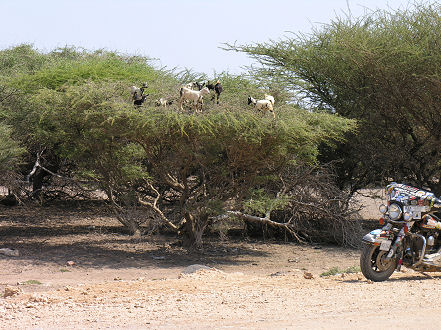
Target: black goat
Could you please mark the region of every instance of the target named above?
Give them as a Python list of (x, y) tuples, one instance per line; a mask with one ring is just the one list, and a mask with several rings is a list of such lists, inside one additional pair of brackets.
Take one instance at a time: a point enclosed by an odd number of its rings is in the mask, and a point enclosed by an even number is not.
[(147, 95), (143, 95), (142, 94), (141, 99), (135, 99), (134, 101), (134, 105), (136, 106), (140, 106), (145, 102), (146, 98), (149, 94), (145, 94)]
[(198, 90), (203, 90), (201, 89), (205, 87), (205, 82), (199, 83), (201, 82), (195, 82), (196, 86), (197, 86)]
[(140, 88), (133, 86), (130, 87), (130, 91), (132, 95), (132, 97), (135, 106), (140, 106), (145, 102), (146, 98), (149, 94), (144, 94), (144, 90), (148, 87), (147, 84), (148, 83), (143, 83), (142, 87)]
[(207, 86), (209, 90), (214, 90), (215, 92), (215, 93), (212, 98), (213, 101), (216, 97), (216, 103), (219, 104), (220, 93), (221, 94), (223, 90), (223, 88), (219, 80), (216, 80), (218, 81), (214, 84), (209, 81), (207, 82)]

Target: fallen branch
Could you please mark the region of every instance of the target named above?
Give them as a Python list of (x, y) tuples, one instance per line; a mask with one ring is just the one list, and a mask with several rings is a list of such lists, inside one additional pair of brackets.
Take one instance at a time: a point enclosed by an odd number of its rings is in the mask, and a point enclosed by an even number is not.
[(281, 228), (287, 231), (300, 243), (305, 243), (305, 241), (298, 236), (289, 223), (282, 223), (276, 222), (270, 219), (268, 214), (264, 218), (247, 214), (237, 211), (227, 211), (228, 214), (235, 216), (241, 219), (253, 222), (262, 223), (270, 225), (274, 227)]

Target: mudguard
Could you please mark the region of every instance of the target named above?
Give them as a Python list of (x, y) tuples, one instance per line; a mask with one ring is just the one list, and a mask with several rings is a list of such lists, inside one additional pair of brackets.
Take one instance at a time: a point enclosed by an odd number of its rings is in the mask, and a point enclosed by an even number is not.
[(382, 230), (383, 229), (376, 229), (367, 234), (362, 238), (363, 243), (365, 243), (373, 245), (376, 243), (378, 244), (378, 242), (376, 242), (377, 237), (381, 234)]

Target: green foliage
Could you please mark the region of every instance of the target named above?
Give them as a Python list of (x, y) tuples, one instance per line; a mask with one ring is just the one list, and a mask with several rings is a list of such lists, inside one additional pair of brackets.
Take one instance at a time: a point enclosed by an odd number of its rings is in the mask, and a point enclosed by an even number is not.
[(65, 268), (62, 268), (58, 270), (63, 273), (66, 272), (72, 272), (70, 270)]
[(91, 81), (97, 82), (104, 81), (116, 81), (125, 82), (129, 84), (144, 82), (157, 79), (158, 77), (154, 69), (140, 59), (133, 59), (124, 57), (110, 52), (95, 54), (84, 54), (78, 58), (70, 56), (66, 58), (62, 57), (50, 58), (50, 63), (39, 70), (30, 75), (26, 73), (14, 80), (11, 84), (15, 88), (31, 93), (42, 88), (55, 89), (59, 89), (69, 85), (76, 85)]
[(344, 138), (344, 132), (354, 128), (353, 122), (325, 114), (312, 115), (314, 119), (309, 119), (305, 112), (291, 108), (281, 111), (279, 117), (274, 121), (270, 116), (264, 117), (250, 109), (231, 109), (225, 108), (213, 109), (202, 115), (198, 116), (179, 113), (173, 110), (158, 111), (158, 109), (148, 108), (135, 116), (133, 132), (138, 140), (145, 141), (144, 146), (148, 152), (155, 156), (159, 146), (168, 143), (167, 147), (162, 149), (181, 155), (182, 159), (187, 159), (189, 152), (193, 153), (192, 157), (197, 157), (197, 162), (204, 163), (217, 162), (215, 155), (224, 154), (228, 157), (228, 165), (233, 168), (246, 168), (251, 172), (261, 167), (271, 167), (276, 168), (285, 164), (287, 160), (298, 159), (304, 161), (315, 162), (318, 144)]
[(31, 45), (24, 44), (19, 46), (18, 46), (4, 50), (0, 52), (0, 78), (10, 77), (22, 73), (34, 72), (41, 68), (47, 60), (45, 56), (34, 49)]
[(17, 284), (22, 285), (40, 285), (43, 283), (37, 280), (28, 280), (26, 281), (20, 282)]
[(251, 193), (250, 198), (244, 202), (244, 209), (246, 213), (253, 214), (260, 214), (264, 216), (268, 213), (274, 210), (282, 209), (289, 204), (289, 198), (286, 196), (281, 196), (273, 197), (268, 194), (264, 189), (258, 189)]
[(52, 146), (57, 154), (75, 165), (76, 175), (99, 182), (100, 187), (109, 194), (113, 191), (117, 191), (137, 180), (148, 178), (148, 174), (142, 167), (140, 163), (144, 156), (143, 150), (136, 144), (126, 139), (129, 134), (127, 123), (134, 112), (133, 107), (125, 101), (126, 90), (124, 85), (119, 83), (102, 83), (89, 82), (82, 85), (66, 87), (63, 91), (40, 89), (31, 99), (32, 108), (39, 118), (34, 138), (42, 144)]
[(24, 153), (24, 149), (20, 147), (18, 143), (11, 138), (12, 131), (11, 127), (7, 126), (0, 122), (0, 170), (2, 173), (14, 171), (18, 165), (21, 157)]
[[(141, 205), (177, 231), (177, 224), (186, 219), (196, 240), (200, 240), (210, 218), (223, 213), (227, 204), (239, 207), (244, 199), (250, 212), (264, 213), (286, 207), (284, 196), (276, 194), (276, 188), (268, 190), (268, 186), (280, 185), (279, 173), (296, 163), (315, 165), (322, 144), (333, 149), (335, 143), (345, 140), (345, 135), (356, 130), (355, 121), (326, 113), (309, 113), (288, 102), (291, 96), (273, 81), (269, 84), (223, 73), (213, 78), (212, 82), (220, 79), (224, 88), (219, 106), (206, 96), (202, 113), (178, 110), (176, 104), (180, 86), (185, 78), (196, 77), (191, 73), (178, 73), (153, 68), (145, 58), (131, 57), (103, 51), (91, 53), (73, 48), (62, 48), (44, 55), (40, 64), (15, 71), (4, 79), (5, 88), (0, 93), (8, 97), (8, 101), (0, 103), (2, 119), (11, 126), (10, 135), (24, 144), (30, 154), (28, 168), (32, 168), (35, 152), (45, 151), (43, 159), (72, 180), (104, 191), (112, 204), (118, 209), (120, 222), (130, 226), (130, 211), (137, 214), (132, 218), (152, 217), (149, 212), (139, 217), (137, 208)], [(276, 96), (276, 118), (259, 112), (247, 104), (248, 95), (262, 99), (266, 92)], [(141, 108), (134, 108), (129, 91), (131, 85), (139, 86), (143, 81), (148, 83), (148, 98)], [(170, 108), (154, 107), (154, 100), (163, 96), (176, 101)], [(27, 52), (17, 50), (14, 56), (21, 59)], [(34, 54), (32, 48), (26, 48), (29, 53)]]
[(343, 159), (339, 168), (339, 182), (342, 187), (350, 186), (353, 190), (391, 178), (430, 186), (436, 193), (441, 193), (440, 177), (441, 173), (439, 134), (441, 123), (441, 46), (441, 6), (436, 3), (415, 4), (408, 9), (394, 12), (376, 11), (358, 18), (351, 17), (337, 18), (328, 24), (322, 25), (309, 35), (294, 35), (283, 40), (242, 46), (226, 46), (231, 50), (245, 52), (262, 64), (262, 68), (253, 73), (262, 79), (274, 79), (284, 82), (287, 89), (297, 93), (313, 112), (319, 109), (357, 120), (359, 124), (359, 133), (348, 139), (346, 144), (330, 151), (324, 148), (321, 160), (328, 161)]

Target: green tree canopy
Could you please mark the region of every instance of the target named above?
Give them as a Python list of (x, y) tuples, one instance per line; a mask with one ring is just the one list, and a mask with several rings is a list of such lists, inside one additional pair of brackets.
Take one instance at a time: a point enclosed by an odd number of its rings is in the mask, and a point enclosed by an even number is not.
[[(289, 106), (281, 107), (276, 122), (269, 116), (263, 117), (252, 109), (240, 107), (232, 108), (230, 104), (212, 109), (202, 114), (179, 113), (176, 109), (145, 107), (136, 109), (124, 99), (125, 88), (119, 83), (100, 83), (90, 82), (79, 86), (72, 86), (61, 91), (42, 89), (32, 97), (32, 103), (35, 112), (39, 113), (39, 128), (36, 138), (43, 144), (56, 146), (58, 154), (76, 166), (75, 176), (95, 181), (115, 205), (124, 206), (131, 203), (144, 203), (166, 220), (170, 227), (177, 230), (179, 223), (184, 217), (190, 227), (185, 231), (192, 234), (191, 241), (199, 241), (211, 217), (222, 213), (225, 208), (225, 202), (235, 199), (238, 208), (255, 187), (260, 187), (277, 178), (277, 173), (294, 164), (314, 163), (317, 158), (319, 144), (330, 143), (343, 139), (346, 131), (355, 129), (354, 123), (329, 114), (312, 114)], [(153, 200), (160, 196), (160, 202), (154, 205)]]
[(13, 172), (18, 165), (20, 160), (20, 156), (24, 153), (24, 149), (19, 146), (18, 142), (11, 138), (12, 129), (0, 122), (0, 171), (4, 174)]
[[(133, 214), (143, 214), (142, 218), (155, 218), (186, 237), (189, 244), (200, 244), (205, 230), (215, 218), (228, 211), (241, 210), (246, 203), (248, 210), (258, 213), (267, 208), (265, 214), (287, 205), (280, 191), (286, 186), (283, 173), (292, 172), (299, 166), (316, 165), (321, 145), (331, 148), (356, 129), (355, 121), (333, 114), (308, 112), (290, 103), (290, 94), (275, 83), (266, 83), (224, 73), (211, 79), (220, 79), (224, 88), (219, 106), (207, 96), (202, 113), (181, 112), (176, 105), (180, 87), (189, 74), (154, 68), (147, 59), (124, 56), (109, 52), (88, 52), (67, 48), (46, 54), (40, 64), (31, 69), (7, 71), (2, 79), (5, 94), (11, 91), (8, 101), (1, 103), (4, 122), (12, 127), (11, 133), (28, 150), (28, 165), (24, 172), (28, 174), (35, 162), (35, 154), (42, 155), (39, 164), (42, 175), (65, 179), (84, 189), (103, 191), (119, 218), (134, 234), (140, 230), (139, 221)], [(248, 95), (263, 99), (265, 92), (276, 96), (276, 118), (259, 112), (247, 103)], [(129, 91), (131, 85), (139, 85), (147, 81), (149, 97), (142, 107), (134, 107)], [(176, 102), (169, 108), (155, 107), (155, 99), (166, 96)], [(26, 52), (18, 52), (19, 56), (25, 56), (30, 50), (25, 47)], [(318, 194), (311, 188), (311, 194)], [(265, 205), (256, 208), (252, 205)]]
[(262, 68), (254, 72), (257, 76), (285, 82), (286, 88), (298, 92), (311, 109), (322, 109), (359, 121), (359, 132), (338, 148), (338, 152), (324, 150), (322, 160), (343, 159), (339, 168), (339, 181), (341, 186), (349, 186), (354, 190), (389, 179), (407, 181), (421, 186), (426, 185), (438, 194), (441, 194), (441, 143), (441, 6), (436, 2), (432, 4), (415, 4), (407, 9), (394, 12), (376, 11), (357, 18), (351, 16), (336, 19), (330, 23), (321, 26), (308, 35), (292, 35), (282, 40), (243, 46), (227, 45), (227, 49), (244, 52), (262, 64)]

